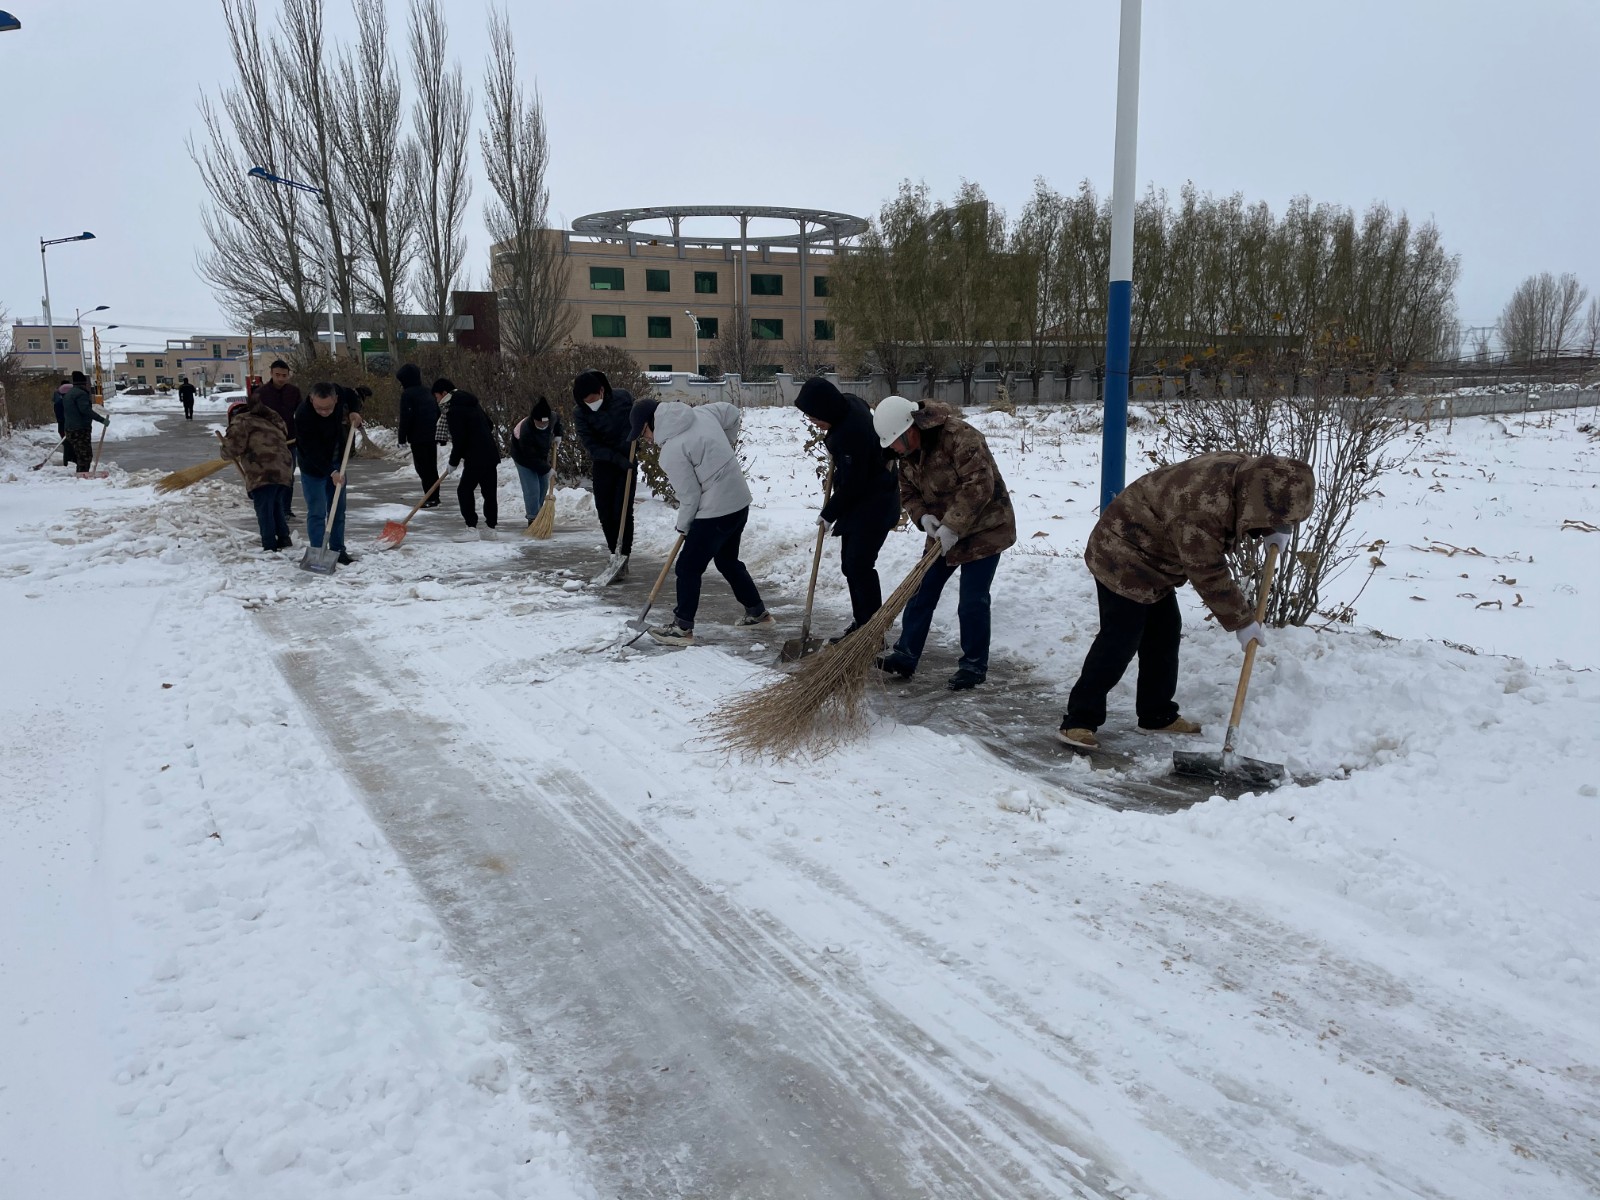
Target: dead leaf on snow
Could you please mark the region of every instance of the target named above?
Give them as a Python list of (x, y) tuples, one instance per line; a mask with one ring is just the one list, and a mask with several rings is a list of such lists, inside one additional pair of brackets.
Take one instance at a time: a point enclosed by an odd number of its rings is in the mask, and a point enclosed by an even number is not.
[(1479, 609), (1490, 608), (1503, 609), (1503, 601), (1496, 599), (1483, 601), (1474, 606)]

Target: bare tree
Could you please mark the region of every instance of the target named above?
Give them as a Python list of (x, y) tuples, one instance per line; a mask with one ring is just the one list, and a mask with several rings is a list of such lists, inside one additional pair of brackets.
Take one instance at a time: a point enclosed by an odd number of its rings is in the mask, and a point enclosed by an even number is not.
[(412, 135), (406, 142), (402, 167), (417, 223), (416, 242), (419, 260), (413, 294), (432, 320), (440, 342), (450, 339), (453, 293), (467, 249), (461, 227), (471, 193), (471, 179), (466, 169), (472, 112), (472, 98), (464, 83), (459, 61), (446, 66), (447, 30), (440, 0), (411, 0), (409, 31), (410, 52), (417, 98), (412, 107)]
[(357, 295), (376, 310), (383, 325), (381, 330), (389, 355), (398, 355), (398, 324), (415, 223), (411, 195), (401, 171), (400, 152), (401, 90), (394, 59), (388, 48), (388, 25), (384, 0), (357, 0), (355, 7), (359, 33), (354, 53), (340, 52), (335, 101), (340, 136), (335, 150), (350, 192), (353, 240), (359, 253), (354, 275)]
[(275, 57), (262, 43), (255, 0), (222, 0), (236, 84), (222, 89), (217, 105), (202, 96), (199, 109), (207, 132), (202, 146), (191, 136), (187, 146), (208, 198), (201, 217), (210, 249), (198, 254), (198, 271), (213, 289), (222, 309), (244, 328), (255, 328), (262, 312), (282, 312), (285, 325), (315, 352), (321, 289), (313, 279), (316, 213), (300, 193), (286, 188), (258, 186), (245, 175), (256, 164), (278, 172), (292, 169), (293, 153), (281, 119), (290, 106), (286, 80), (274, 67)]
[(1600, 295), (1590, 300), (1583, 322), (1582, 342), (1585, 356), (1593, 360), (1600, 352)]
[(485, 84), (486, 131), (479, 135), (486, 171), (495, 196), (486, 206), (485, 221), (494, 245), (494, 274), (501, 295), (502, 319), (511, 350), (531, 358), (557, 346), (569, 331), (574, 317), (562, 300), (571, 268), (559, 238), (546, 235), (549, 199), (546, 175), (549, 159), (547, 132), (538, 91), (528, 97), (520, 83), (509, 20), (504, 10), (491, 8), (489, 20), (491, 51)]
[(1496, 330), (1509, 356), (1516, 361), (1554, 360), (1578, 331), (1580, 313), (1589, 294), (1572, 273), (1557, 277), (1546, 271), (1525, 279), (1517, 288), (1500, 316)]

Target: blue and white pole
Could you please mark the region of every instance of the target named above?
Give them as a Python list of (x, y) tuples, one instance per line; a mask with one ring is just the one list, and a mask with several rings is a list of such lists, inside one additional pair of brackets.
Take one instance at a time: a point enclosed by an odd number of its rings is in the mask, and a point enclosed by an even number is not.
[(1102, 510), (1113, 501), (1125, 484), (1127, 409), (1130, 381), (1131, 304), (1141, 12), (1141, 0), (1121, 0), (1121, 12), (1112, 209), (1108, 310), (1106, 333), (1101, 487), (1100, 504)]

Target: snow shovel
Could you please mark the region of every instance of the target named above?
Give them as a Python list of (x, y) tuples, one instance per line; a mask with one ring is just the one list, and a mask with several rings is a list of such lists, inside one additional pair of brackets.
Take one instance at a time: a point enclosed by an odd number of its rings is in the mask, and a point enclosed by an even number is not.
[(384, 526), (376, 539), (386, 548), (398, 547), (403, 541), (410, 521), (437, 491), (443, 482), (454, 471), (453, 467), (439, 477), (403, 520), (398, 522), (391, 520), (386, 521)]
[[(800, 636), (796, 639), (789, 639), (784, 642), (778, 660), (779, 664), (795, 662), (809, 654), (814, 653), (824, 645), (823, 640), (810, 637), (814, 599), (823, 549), (828, 530), (819, 519), (812, 566)], [(831, 483), (833, 468), (831, 460), (824, 487), (824, 508), (831, 497)]]
[(109, 471), (102, 471), (98, 468), (106, 434), (109, 428), (109, 419), (101, 423), (101, 429), (97, 440), (95, 456), (89, 471), (83, 473), (85, 477), (90, 478), (103, 479), (109, 477)]
[[(1233, 780), (1256, 786), (1275, 786), (1285, 775), (1284, 766), (1238, 755), (1234, 749), (1258, 643), (1253, 639), (1245, 649), (1244, 661), (1221, 755), (1180, 751), (1174, 753), (1174, 771), (1178, 774), (1220, 781)], [(1267, 550), (1262, 584), (1255, 617), (1258, 624), (1265, 619), (1279, 548), (1272, 544)]]
[(42, 469), (67, 441), (67, 437), (64, 435), (47, 454), (41, 461), (30, 468), (30, 470), (35, 471)]
[[(636, 458), (637, 442), (630, 443), (629, 460), (629, 475), (625, 484), (624, 501), (619, 522), (618, 537), (620, 545), (628, 528), (631, 515), (633, 485), (636, 474)], [(612, 558), (601, 572), (592, 579), (591, 583), (597, 586), (606, 586), (614, 582), (623, 564), (618, 553), (613, 553)]]
[(646, 619), (662, 588), (665, 580), (684, 542), (686, 535), (680, 533), (667, 558), (640, 614), (637, 618), (626, 623), (629, 628), (636, 630), (636, 634), (622, 645), (629, 646), (635, 643), (647, 630)]
[(299, 565), (303, 569), (317, 574), (331, 576), (335, 572), (340, 551), (330, 549), (331, 532), (345, 480), (352, 446), (354, 442), (356, 427), (351, 425), (347, 434), (339, 473), (342, 479), (336, 487), (326, 517), (324, 535), (321, 547), (308, 546)]

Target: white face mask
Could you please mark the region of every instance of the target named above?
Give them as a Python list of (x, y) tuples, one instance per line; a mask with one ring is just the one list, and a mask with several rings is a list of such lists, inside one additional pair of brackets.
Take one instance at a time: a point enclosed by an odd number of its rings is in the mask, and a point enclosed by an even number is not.
[(587, 400), (584, 402), (591, 411), (597, 411), (603, 402), (603, 395), (602, 397), (594, 400)]

